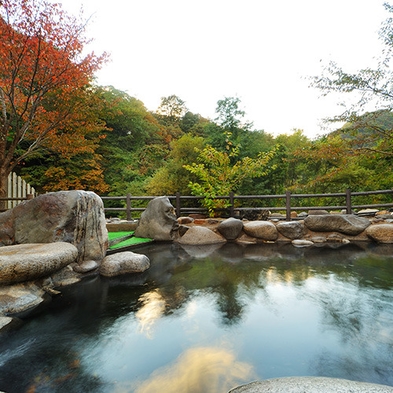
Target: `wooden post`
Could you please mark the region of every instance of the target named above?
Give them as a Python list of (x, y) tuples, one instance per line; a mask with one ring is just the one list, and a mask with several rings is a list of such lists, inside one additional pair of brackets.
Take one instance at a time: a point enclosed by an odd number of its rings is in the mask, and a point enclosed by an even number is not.
[(230, 205), (230, 217), (234, 217), (234, 192), (231, 191), (229, 195)]
[(287, 221), (291, 221), (291, 203), (290, 199), (291, 197), (291, 193), (288, 191), (286, 191), (286, 219)]
[(132, 220), (131, 207), (131, 195), (128, 193), (126, 196), (126, 213), (127, 221), (131, 221)]
[(351, 190), (350, 189), (346, 189), (346, 214), (351, 214), (352, 212), (351, 194)]
[(176, 216), (178, 219), (181, 215), (181, 207), (180, 196), (180, 192), (176, 192)]

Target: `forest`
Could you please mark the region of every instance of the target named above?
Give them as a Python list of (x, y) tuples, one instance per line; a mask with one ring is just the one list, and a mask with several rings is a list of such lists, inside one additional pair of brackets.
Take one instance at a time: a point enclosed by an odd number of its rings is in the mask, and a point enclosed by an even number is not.
[[(40, 193), (59, 190), (80, 189), (93, 191), (102, 196), (137, 195), (172, 195), (176, 193), (204, 196), (207, 209), (221, 207), (215, 196), (228, 195), (231, 190), (237, 194), (278, 194), (288, 190), (294, 193), (318, 193), (341, 192), (348, 188), (354, 191), (390, 189), (393, 178), (392, 167), (393, 153), (392, 76), (389, 66), (393, 48), (393, 21), (388, 16), (379, 33), (386, 47), (377, 70), (365, 69), (350, 75), (334, 63), (326, 66), (322, 75), (310, 78), (310, 85), (324, 94), (335, 92), (355, 96), (356, 103), (331, 120), (345, 125), (333, 132), (310, 139), (299, 129), (276, 136), (255, 128), (247, 120), (239, 97), (224, 97), (217, 102), (214, 120), (193, 112), (182, 99), (175, 94), (162, 98), (160, 106), (154, 111), (147, 110), (143, 102), (112, 86), (98, 86), (93, 74), (107, 62), (107, 55), (84, 54), (83, 49), (88, 40), (84, 35), (84, 22), (65, 14), (57, 4), (40, 3), (41, 11), (32, 0), (5, 0), (0, 5), (0, 56), (2, 67), (0, 72), (0, 191), (4, 196), (6, 176), (15, 171)], [(385, 3), (387, 13), (392, 13), (392, 7)]]

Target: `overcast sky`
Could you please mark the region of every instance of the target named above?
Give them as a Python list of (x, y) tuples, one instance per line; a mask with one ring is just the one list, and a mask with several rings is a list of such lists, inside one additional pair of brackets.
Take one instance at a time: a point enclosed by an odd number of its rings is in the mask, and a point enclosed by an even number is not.
[(323, 66), (333, 59), (347, 71), (353, 71), (370, 66), (381, 51), (378, 31), (387, 14), (383, 6), (385, 0), (145, 0), (60, 0), (64, 8), (75, 13), (83, 3), (85, 17), (91, 17), (86, 34), (94, 40), (92, 46), (97, 53), (108, 51), (112, 59), (97, 75), (99, 85), (110, 85), (140, 99), (149, 110), (156, 110), (162, 97), (174, 94), (183, 99), (191, 112), (213, 119), (217, 101), (226, 97), (239, 97), (247, 114), (247, 120), (254, 122), (254, 127), (276, 135), (290, 132), (295, 128), (303, 129), (310, 138), (327, 132), (320, 128), (322, 118), (340, 113), (333, 99), (319, 97), (321, 93), (310, 87), (307, 77), (321, 74)]

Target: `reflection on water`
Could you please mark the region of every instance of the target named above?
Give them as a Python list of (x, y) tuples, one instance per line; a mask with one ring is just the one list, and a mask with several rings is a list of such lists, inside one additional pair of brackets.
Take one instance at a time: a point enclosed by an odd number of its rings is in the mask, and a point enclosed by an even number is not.
[(157, 290), (141, 295), (139, 299), (143, 304), (141, 308), (137, 311), (135, 315), (138, 320), (140, 324), (140, 331), (145, 333), (150, 338), (152, 333), (152, 328), (155, 322), (163, 315), (165, 308), (165, 301)]
[[(223, 348), (213, 347), (201, 347), (189, 349), (182, 353), (174, 363), (156, 370), (148, 379), (136, 387), (135, 393), (153, 393), (162, 392), (167, 393), (190, 392), (196, 392), (215, 393), (219, 391), (228, 391), (235, 386), (239, 380), (247, 380), (253, 377), (252, 366), (246, 363), (237, 361), (235, 354), (228, 350)], [(116, 393), (133, 391), (129, 387), (125, 386), (115, 391)]]
[(146, 246), (137, 252), (148, 254), (152, 267), (142, 274), (107, 279), (95, 277), (80, 284), (62, 289), (62, 295), (54, 299), (45, 313), (27, 318), (19, 329), (0, 336), (0, 389), (9, 393), (30, 392), (101, 392), (118, 393), (183, 392), (188, 393), (211, 392), (224, 393), (236, 385), (253, 380), (286, 376), (328, 376), (393, 385), (393, 246), (349, 245), (338, 248), (324, 247), (301, 249), (286, 245), (267, 244), (242, 247), (231, 244), (205, 249), (159, 244)]

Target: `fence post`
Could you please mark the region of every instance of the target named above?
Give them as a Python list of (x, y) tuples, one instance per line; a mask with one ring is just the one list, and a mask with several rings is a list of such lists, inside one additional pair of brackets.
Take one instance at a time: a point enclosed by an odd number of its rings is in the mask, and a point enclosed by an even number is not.
[(351, 194), (351, 191), (348, 187), (348, 189), (346, 189), (346, 214), (351, 214), (352, 212)]
[(127, 221), (131, 221), (132, 220), (131, 207), (131, 195), (128, 193), (126, 196), (126, 213)]
[(291, 193), (288, 191), (286, 191), (286, 219), (287, 221), (291, 221), (291, 203), (290, 199), (291, 197)]
[(181, 215), (181, 207), (180, 196), (180, 192), (176, 192), (176, 203), (175, 201), (176, 209), (176, 215), (178, 219)]
[(230, 205), (230, 217), (234, 217), (234, 193), (232, 190), (229, 195)]

